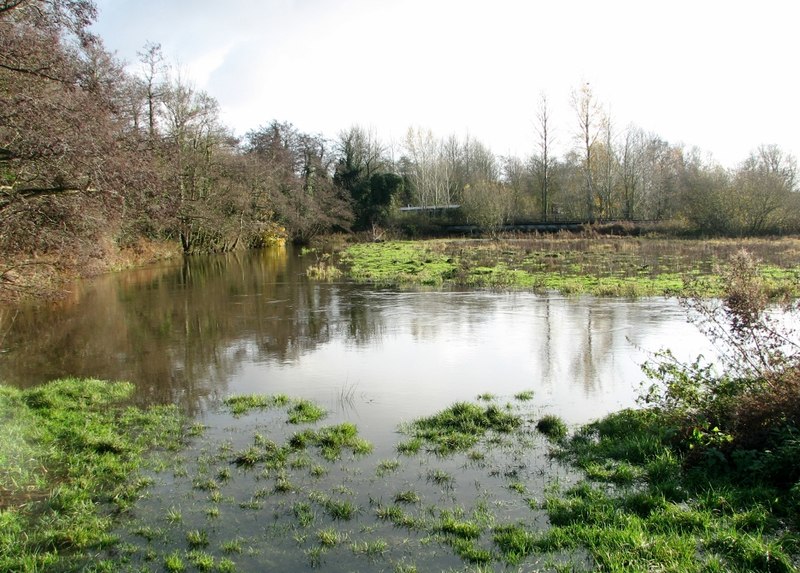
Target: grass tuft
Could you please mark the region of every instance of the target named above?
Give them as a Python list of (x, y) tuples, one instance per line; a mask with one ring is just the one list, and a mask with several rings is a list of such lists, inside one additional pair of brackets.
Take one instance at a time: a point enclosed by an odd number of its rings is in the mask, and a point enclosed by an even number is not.
[(412, 437), (431, 445), (435, 452), (442, 455), (470, 449), (488, 432), (509, 433), (522, 425), (522, 419), (518, 416), (502, 409), (493, 403), (484, 407), (472, 403), (460, 402), (432, 416), (416, 420), (408, 427)]
[(536, 425), (537, 430), (549, 438), (555, 440), (561, 440), (567, 436), (568, 430), (566, 423), (560, 418), (554, 415), (546, 415), (539, 420)]
[(318, 421), (326, 416), (327, 412), (319, 406), (307, 400), (299, 400), (289, 409), (288, 416), (288, 422), (292, 424), (312, 423)]

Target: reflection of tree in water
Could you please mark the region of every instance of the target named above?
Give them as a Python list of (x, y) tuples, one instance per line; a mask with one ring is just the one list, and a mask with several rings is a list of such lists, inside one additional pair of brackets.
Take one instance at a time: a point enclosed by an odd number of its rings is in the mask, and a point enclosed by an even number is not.
[[(477, 292), (386, 292), (353, 285), (310, 282), (305, 275), (307, 261), (283, 249), (187, 259), (183, 264), (158, 267), (106, 276), (77, 290), (71, 298), (55, 305), (21, 308), (7, 333), (0, 357), (0, 371), (6, 382), (25, 387), (62, 376), (89, 376), (133, 381), (139, 389), (138, 398), (144, 402), (175, 402), (194, 413), (226, 393), (246, 364), (286, 365), (334, 340), (365, 348), (395, 332), (419, 342), (444, 346), (486, 340), (487, 332), (496, 337), (475, 352), (468, 348), (458, 360), (477, 360), (477, 366), (513, 356), (525, 370), (536, 372), (533, 384), (543, 383), (588, 395), (608, 384), (615, 367), (615, 353), (628, 334), (635, 342), (639, 307), (626, 301), (605, 301), (529, 295), (525, 293), (501, 295)], [(512, 348), (522, 342), (530, 350), (527, 358)]]
[(357, 346), (367, 346), (375, 340), (384, 336), (386, 332), (386, 322), (383, 303), (384, 299), (366, 291), (352, 289), (354, 290), (337, 290), (337, 294), (331, 306), (331, 315), (340, 317), (336, 322), (336, 335)]
[(139, 399), (149, 402), (177, 402), (194, 412), (205, 401), (226, 391), (227, 383), (244, 359), (289, 362), (331, 338), (331, 310), (335, 288), (305, 281), (303, 262), (282, 248), (255, 252), (186, 259), (182, 265), (149, 269), (102, 278), (56, 306), (22, 309), (7, 338), (8, 352), (0, 358), (6, 381), (23, 387), (68, 375), (131, 380), (137, 384)]
[(535, 345), (533, 352), (542, 380), (553, 385), (565, 385), (582, 390), (584, 394), (590, 395), (599, 390), (615, 370), (618, 349), (622, 346), (629, 327), (630, 301), (618, 305), (616, 301), (587, 299), (563, 299), (546, 296), (542, 298), (539, 312), (530, 325), (531, 334), (530, 339)]

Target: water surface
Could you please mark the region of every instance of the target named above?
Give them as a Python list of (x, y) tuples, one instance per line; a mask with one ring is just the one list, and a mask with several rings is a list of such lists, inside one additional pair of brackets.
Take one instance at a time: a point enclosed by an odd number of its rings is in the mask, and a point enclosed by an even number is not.
[(633, 300), (490, 292), (400, 292), (344, 283), (317, 283), (305, 278), (305, 267), (313, 255), (304, 258), (291, 250), (275, 249), (234, 255), (191, 258), (177, 265), (155, 267), (106, 276), (76, 287), (70, 297), (55, 305), (26, 308), (5, 316), (8, 330), (0, 358), (0, 379), (23, 388), (63, 376), (89, 376), (133, 381), (141, 403), (177, 403), (192, 415), (201, 415), (228, 394), (248, 392), (283, 393), (334, 403), (344, 394), (357, 398), (358, 414), (372, 420), (408, 418), (486, 392), (504, 395), (534, 389), (538, 400), (574, 424), (632, 404), (643, 376), (639, 366), (653, 352), (666, 347), (689, 359), (708, 347), (674, 299)]

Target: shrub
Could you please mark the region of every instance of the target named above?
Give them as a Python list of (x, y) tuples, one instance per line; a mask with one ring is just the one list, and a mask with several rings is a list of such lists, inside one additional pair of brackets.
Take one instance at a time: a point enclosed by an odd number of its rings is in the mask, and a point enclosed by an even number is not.
[(800, 451), (800, 341), (789, 325), (796, 317), (798, 305), (770, 303), (765, 282), (759, 274), (757, 262), (744, 250), (732, 257), (729, 267), (723, 271), (724, 291), (720, 300), (709, 300), (696, 295), (682, 300), (692, 320), (720, 351), (721, 372), (698, 359), (690, 364), (680, 363), (669, 351), (660, 353), (655, 361), (644, 366), (645, 372), (656, 382), (642, 398), (674, 425), (675, 443), (688, 454), (688, 464), (704, 463), (726, 471), (735, 470), (741, 479), (766, 481), (788, 488), (800, 478), (800, 470), (795, 462)]

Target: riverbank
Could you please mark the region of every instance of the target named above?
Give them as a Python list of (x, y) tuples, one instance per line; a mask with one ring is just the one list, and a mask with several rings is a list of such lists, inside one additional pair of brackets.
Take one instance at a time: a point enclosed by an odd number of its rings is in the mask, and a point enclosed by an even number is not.
[[(797, 487), (781, 487), (761, 478), (757, 452), (742, 452), (737, 462), (725, 461), (718, 450), (707, 448), (702, 459), (690, 462), (692, 451), (678, 447), (675, 421), (654, 409), (622, 411), (579, 429), (570, 439), (563, 440), (556, 455), (577, 465), (586, 473), (584, 479), (547, 497), (543, 502), (552, 525), (543, 532), (530, 532), (517, 527), (501, 532), (502, 545), (521, 558), (534, 554), (588, 549), (594, 562), (592, 570), (613, 571), (727, 572), (794, 572), (800, 562), (800, 491)], [(775, 454), (773, 463), (794, 463), (790, 451)]]
[(477, 288), (560, 292), (564, 294), (635, 297), (680, 295), (692, 292), (708, 296), (718, 296), (722, 287), (720, 271), (735, 252), (745, 248), (760, 260), (760, 272), (772, 297), (800, 297), (800, 238), (757, 239), (724, 239), (704, 240), (630, 237), (585, 236), (563, 233), (557, 235), (510, 237), (499, 240), (447, 239), (363, 243), (347, 246), (338, 252), (337, 270), (355, 281), (396, 288), (432, 287), (437, 288)]
[(64, 256), (63, 252), (56, 256), (45, 255), (33, 257), (22, 257), (0, 260), (0, 304), (12, 304), (28, 299), (36, 299), (40, 300), (57, 299), (64, 296), (74, 281), (110, 272), (115, 272), (145, 266), (159, 261), (172, 259), (182, 256), (180, 244), (175, 241), (156, 241), (140, 239), (134, 243), (124, 246), (120, 246), (110, 240), (101, 241), (90, 250), (91, 255), (84, 255), (79, 258)]

